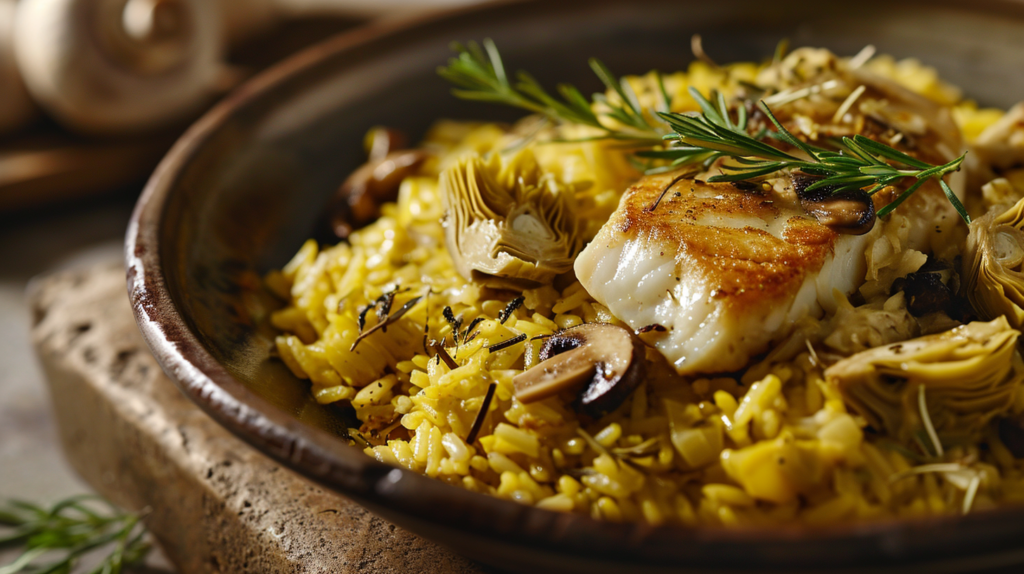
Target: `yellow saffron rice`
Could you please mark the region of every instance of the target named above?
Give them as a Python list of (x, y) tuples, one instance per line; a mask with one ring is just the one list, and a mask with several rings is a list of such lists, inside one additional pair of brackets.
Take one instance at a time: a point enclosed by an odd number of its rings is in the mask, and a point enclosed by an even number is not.
[[(439, 122), (422, 145), (433, 154), (417, 175), (403, 181), (397, 202), (385, 205), (380, 220), (352, 234), (348, 242), (325, 248), (310, 239), (281, 271), (268, 274), (266, 284), (288, 304), (272, 315), (280, 357), (298, 377), (310, 380), (312, 393), (320, 403), (350, 402), (362, 424), (349, 438), (375, 458), (467, 489), (557, 511), (585, 513), (599, 519), (650, 523), (743, 525), (788, 522), (823, 523), (854, 519), (956, 513), (1024, 499), (1024, 479), (1015, 460), (995, 435), (986, 438), (988, 450), (956, 445), (946, 458), (965, 462), (923, 466), (912, 453), (866, 434), (864, 420), (848, 409), (840, 393), (823, 379), (823, 368), (811, 348), (780, 364), (766, 360), (733, 377), (681, 378), (652, 350), (650, 375), (622, 406), (599, 420), (583, 419), (569, 406), (572, 396), (557, 396), (526, 405), (513, 398), (512, 377), (535, 364), (545, 336), (585, 322), (620, 323), (572, 278), (520, 293), (486, 289), (458, 275), (445, 247), (437, 174), (465, 154), (498, 151), (515, 144), (522, 131), (496, 125)], [(533, 146), (539, 163), (562, 182), (575, 183), (577, 212), (588, 222), (588, 239), (615, 208), (623, 191), (639, 175), (613, 143), (590, 141)], [(968, 140), (999, 118), (1002, 112), (979, 109), (919, 62), (876, 58), (872, 69), (955, 109), (956, 117)], [(696, 61), (687, 71), (665, 77), (675, 111), (698, 110), (686, 88), (730, 90), (734, 82), (754, 79), (760, 66), (740, 63), (724, 71)], [(359, 340), (362, 309), (393, 291), (392, 312), (415, 300), (403, 317)], [(495, 391), (473, 445), (466, 442), (492, 384)], [(652, 91), (652, 79), (646, 76), (629, 79), (642, 99)], [(440, 340), (458, 368), (451, 369), (428, 344)], [(502, 310), (520, 294), (524, 303), (502, 322)], [(526, 340), (492, 351), (488, 348), (523, 335)], [(362, 332), (379, 320), (371, 309)], [(456, 326), (444, 316), (448, 306)]]

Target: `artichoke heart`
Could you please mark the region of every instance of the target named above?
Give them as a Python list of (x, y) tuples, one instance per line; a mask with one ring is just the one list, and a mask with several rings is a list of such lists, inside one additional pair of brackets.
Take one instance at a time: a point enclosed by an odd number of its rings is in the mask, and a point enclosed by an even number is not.
[(447, 248), (459, 273), (467, 279), (490, 287), (517, 289), (531, 288), (548, 282), (557, 275), (571, 270), (575, 258), (583, 245), (572, 203), (574, 190), (557, 182), (553, 175), (544, 173), (532, 152), (526, 149), (505, 160), (497, 152), (484, 159), (478, 155), (464, 157), (440, 175), (440, 193), (446, 215), (444, 222)]
[(1024, 325), (1024, 200), (1020, 200), (1008, 210), (1001, 213), (996, 209), (971, 222), (964, 261), (964, 292), (975, 312), (985, 320), (1001, 316), (1006, 317), (1012, 327), (1019, 329)]
[(1011, 328), (1006, 319), (1001, 317), (990, 322), (975, 322), (938, 334), (867, 350), (840, 361), (827, 369), (825, 375), (830, 384), (837, 386), (847, 404), (866, 419), (872, 427), (905, 442), (921, 441), (929, 425), (944, 439), (958, 441), (976, 436), (992, 418), (1010, 409), (1016, 391), (1024, 377), (1024, 362), (1016, 348), (1019, 331)]

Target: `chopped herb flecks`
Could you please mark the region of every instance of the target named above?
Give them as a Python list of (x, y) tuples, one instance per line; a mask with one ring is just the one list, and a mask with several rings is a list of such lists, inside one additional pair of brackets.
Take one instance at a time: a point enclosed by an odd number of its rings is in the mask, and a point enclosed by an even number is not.
[(467, 444), (473, 445), (482, 427), (497, 387), (496, 383), (492, 381), (489, 385), (485, 396), (466, 440)]
[(437, 357), (446, 364), (449, 368), (454, 370), (459, 367), (459, 366), (446, 350), (444, 342), (432, 341), (430, 344), (431, 349), (435, 351)]
[(499, 313), (499, 321), (501, 324), (505, 324), (515, 311), (521, 307), (525, 301), (525, 297), (519, 296), (508, 303), (504, 310)]
[(388, 325), (392, 324), (402, 317), (422, 299), (422, 296), (417, 296), (407, 302), (399, 309), (393, 313), (388, 314), (385, 318), (376, 324), (375, 326), (359, 335), (350, 347), (350, 351), (354, 351), (357, 345), (366, 337), (378, 330), (385, 330)]
[(489, 352), (494, 352), (502, 350), (524, 341), (528, 338), (524, 332), (514, 337), (494, 344), (488, 347)]

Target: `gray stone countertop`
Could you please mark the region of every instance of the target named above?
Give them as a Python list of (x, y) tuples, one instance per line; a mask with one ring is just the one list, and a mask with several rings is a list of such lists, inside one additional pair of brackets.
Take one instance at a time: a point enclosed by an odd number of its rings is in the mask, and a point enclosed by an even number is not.
[[(89, 488), (67, 465), (60, 447), (47, 389), (29, 338), (31, 319), (25, 292), (32, 278), (49, 271), (80, 266), (120, 257), (125, 230), (138, 189), (73, 205), (33, 212), (0, 215), (0, 363), (0, 501), (14, 498), (47, 504), (69, 496), (89, 492)], [(17, 551), (0, 551), (0, 566), (10, 562)], [(158, 555), (149, 562), (161, 569), (165, 563)]]

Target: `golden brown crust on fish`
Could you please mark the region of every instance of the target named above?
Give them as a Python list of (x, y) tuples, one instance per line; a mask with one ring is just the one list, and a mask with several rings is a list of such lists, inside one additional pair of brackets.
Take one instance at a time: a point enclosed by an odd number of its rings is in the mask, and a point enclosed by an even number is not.
[[(813, 219), (796, 215), (792, 210), (780, 209), (778, 204), (786, 202), (769, 194), (742, 191), (728, 183), (708, 183), (696, 180), (682, 180), (672, 186), (653, 210), (654, 203), (674, 178), (671, 174), (645, 176), (628, 190), (614, 217), (620, 220), (615, 227), (625, 234), (665, 246), (680, 266), (704, 277), (716, 299), (741, 309), (750, 306), (758, 306), (791, 296), (799, 290), (808, 273), (816, 273), (832, 250), (838, 235)], [(764, 221), (764, 229), (739, 223)], [(766, 229), (778, 225), (780, 238)], [(728, 225), (730, 218), (736, 226)]]

